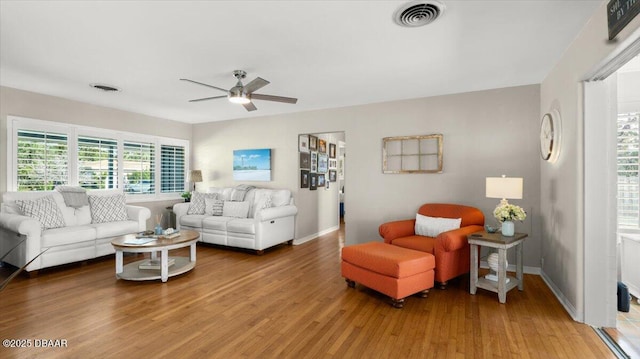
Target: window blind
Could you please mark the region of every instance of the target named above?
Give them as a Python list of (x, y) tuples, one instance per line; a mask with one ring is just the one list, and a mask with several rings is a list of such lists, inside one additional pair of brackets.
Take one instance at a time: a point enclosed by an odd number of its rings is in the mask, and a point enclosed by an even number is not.
[(79, 185), (84, 188), (91, 189), (109, 189), (118, 187), (118, 171), (117, 140), (83, 136), (78, 136), (78, 144), (77, 148), (78, 154), (78, 167)]
[(640, 209), (639, 166), (640, 162), (639, 158), (640, 140), (640, 113), (632, 113), (628, 114), (619, 114), (617, 121), (617, 193), (617, 208), (618, 228), (640, 229)]
[(131, 194), (155, 194), (155, 147), (153, 143), (124, 142), (123, 147), (123, 169), (125, 185), (125, 191)]
[(185, 178), (185, 150), (184, 146), (161, 145), (161, 193), (180, 193), (184, 192)]
[(66, 135), (44, 131), (17, 130), (17, 183), (19, 191), (51, 190), (57, 185), (63, 185), (68, 184), (69, 180), (68, 163), (68, 139)]

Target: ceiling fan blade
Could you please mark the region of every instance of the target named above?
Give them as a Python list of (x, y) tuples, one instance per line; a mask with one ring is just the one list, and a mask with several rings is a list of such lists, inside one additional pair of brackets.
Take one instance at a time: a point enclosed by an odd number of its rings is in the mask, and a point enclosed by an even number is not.
[(270, 82), (259, 77), (257, 77), (246, 85), (245, 84), (244, 89), (245, 93), (250, 94), (259, 89), (269, 84)]
[(253, 111), (257, 110), (257, 107), (251, 102), (248, 103), (243, 105), (247, 111)]
[(188, 79), (181, 79), (179, 80), (191, 82), (197, 84), (204, 86), (222, 91), (226, 93), (228, 93), (228, 90), (224, 89), (214, 86), (203, 83)]
[(269, 95), (261, 94), (257, 94), (253, 93), (255, 94), (251, 94), (251, 98), (254, 99), (270, 101), (281, 102), (285, 103), (296, 104), (297, 102), (297, 98), (284, 97), (280, 96)]
[(209, 97), (197, 99), (189, 100), (189, 102), (196, 102), (209, 100), (214, 99), (223, 98), (227, 98), (227, 96), (225, 95), (221, 96), (219, 96)]

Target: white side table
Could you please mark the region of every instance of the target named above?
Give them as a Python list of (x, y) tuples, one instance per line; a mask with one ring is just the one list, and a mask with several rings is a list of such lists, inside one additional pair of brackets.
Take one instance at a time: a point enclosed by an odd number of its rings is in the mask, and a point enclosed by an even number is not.
[[(515, 235), (510, 237), (504, 236), (500, 233), (489, 233), (485, 231), (481, 231), (472, 234), (467, 237), (471, 252), (470, 269), (470, 294), (475, 295), (477, 288), (480, 288), (498, 293), (500, 303), (506, 303), (506, 293), (517, 286), (520, 291), (524, 290), (523, 279), (523, 260), (522, 255), (523, 251), (522, 246), (524, 240), (528, 235), (524, 233), (515, 233)], [(497, 249), (499, 258), (498, 271), (498, 282), (492, 281), (485, 278), (478, 278), (479, 250), (479, 246), (483, 246)], [(507, 250), (512, 247), (516, 247), (516, 278), (508, 277), (506, 271), (506, 262)], [(509, 278), (509, 282), (507, 284), (507, 278)]]

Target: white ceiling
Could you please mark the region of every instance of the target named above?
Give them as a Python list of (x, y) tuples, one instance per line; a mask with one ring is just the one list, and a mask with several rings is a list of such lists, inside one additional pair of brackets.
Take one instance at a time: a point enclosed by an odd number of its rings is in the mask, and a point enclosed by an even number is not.
[[(503, 1), (443, 1), (446, 7), (443, 16), (432, 24), (417, 28), (402, 28), (392, 21), (393, 12), (406, 1), (117, 1), (2, 1), (0, 5), (0, 85), (66, 98), (189, 123), (197, 123), (338, 107), (538, 83), (542, 81), (603, 0)], [(258, 111), (250, 112), (223, 99), (192, 103), (187, 100), (224, 94), (215, 90), (180, 81), (183, 77), (225, 88), (236, 84), (230, 73), (237, 68), (248, 71), (247, 81), (259, 76), (272, 83), (257, 92), (299, 98), (296, 105), (255, 100)], [(107, 93), (91, 88), (89, 83), (103, 83), (120, 87), (123, 92)]]

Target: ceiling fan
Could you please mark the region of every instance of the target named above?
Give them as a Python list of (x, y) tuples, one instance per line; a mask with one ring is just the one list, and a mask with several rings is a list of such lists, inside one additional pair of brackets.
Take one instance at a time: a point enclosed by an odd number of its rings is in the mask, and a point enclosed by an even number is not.
[(243, 85), (242, 81), (246, 76), (246, 72), (242, 70), (233, 70), (233, 75), (237, 80), (236, 85), (229, 90), (192, 80), (183, 78), (182, 81), (186, 81), (222, 91), (227, 95), (209, 97), (191, 100), (188, 102), (196, 102), (227, 97), (226, 98), (233, 103), (242, 104), (248, 112), (257, 110), (256, 106), (252, 103), (252, 100), (260, 100), (280, 102), (293, 104), (297, 103), (297, 98), (286, 97), (253, 93), (257, 90), (269, 84), (270, 82), (259, 77), (256, 78), (246, 85)]

